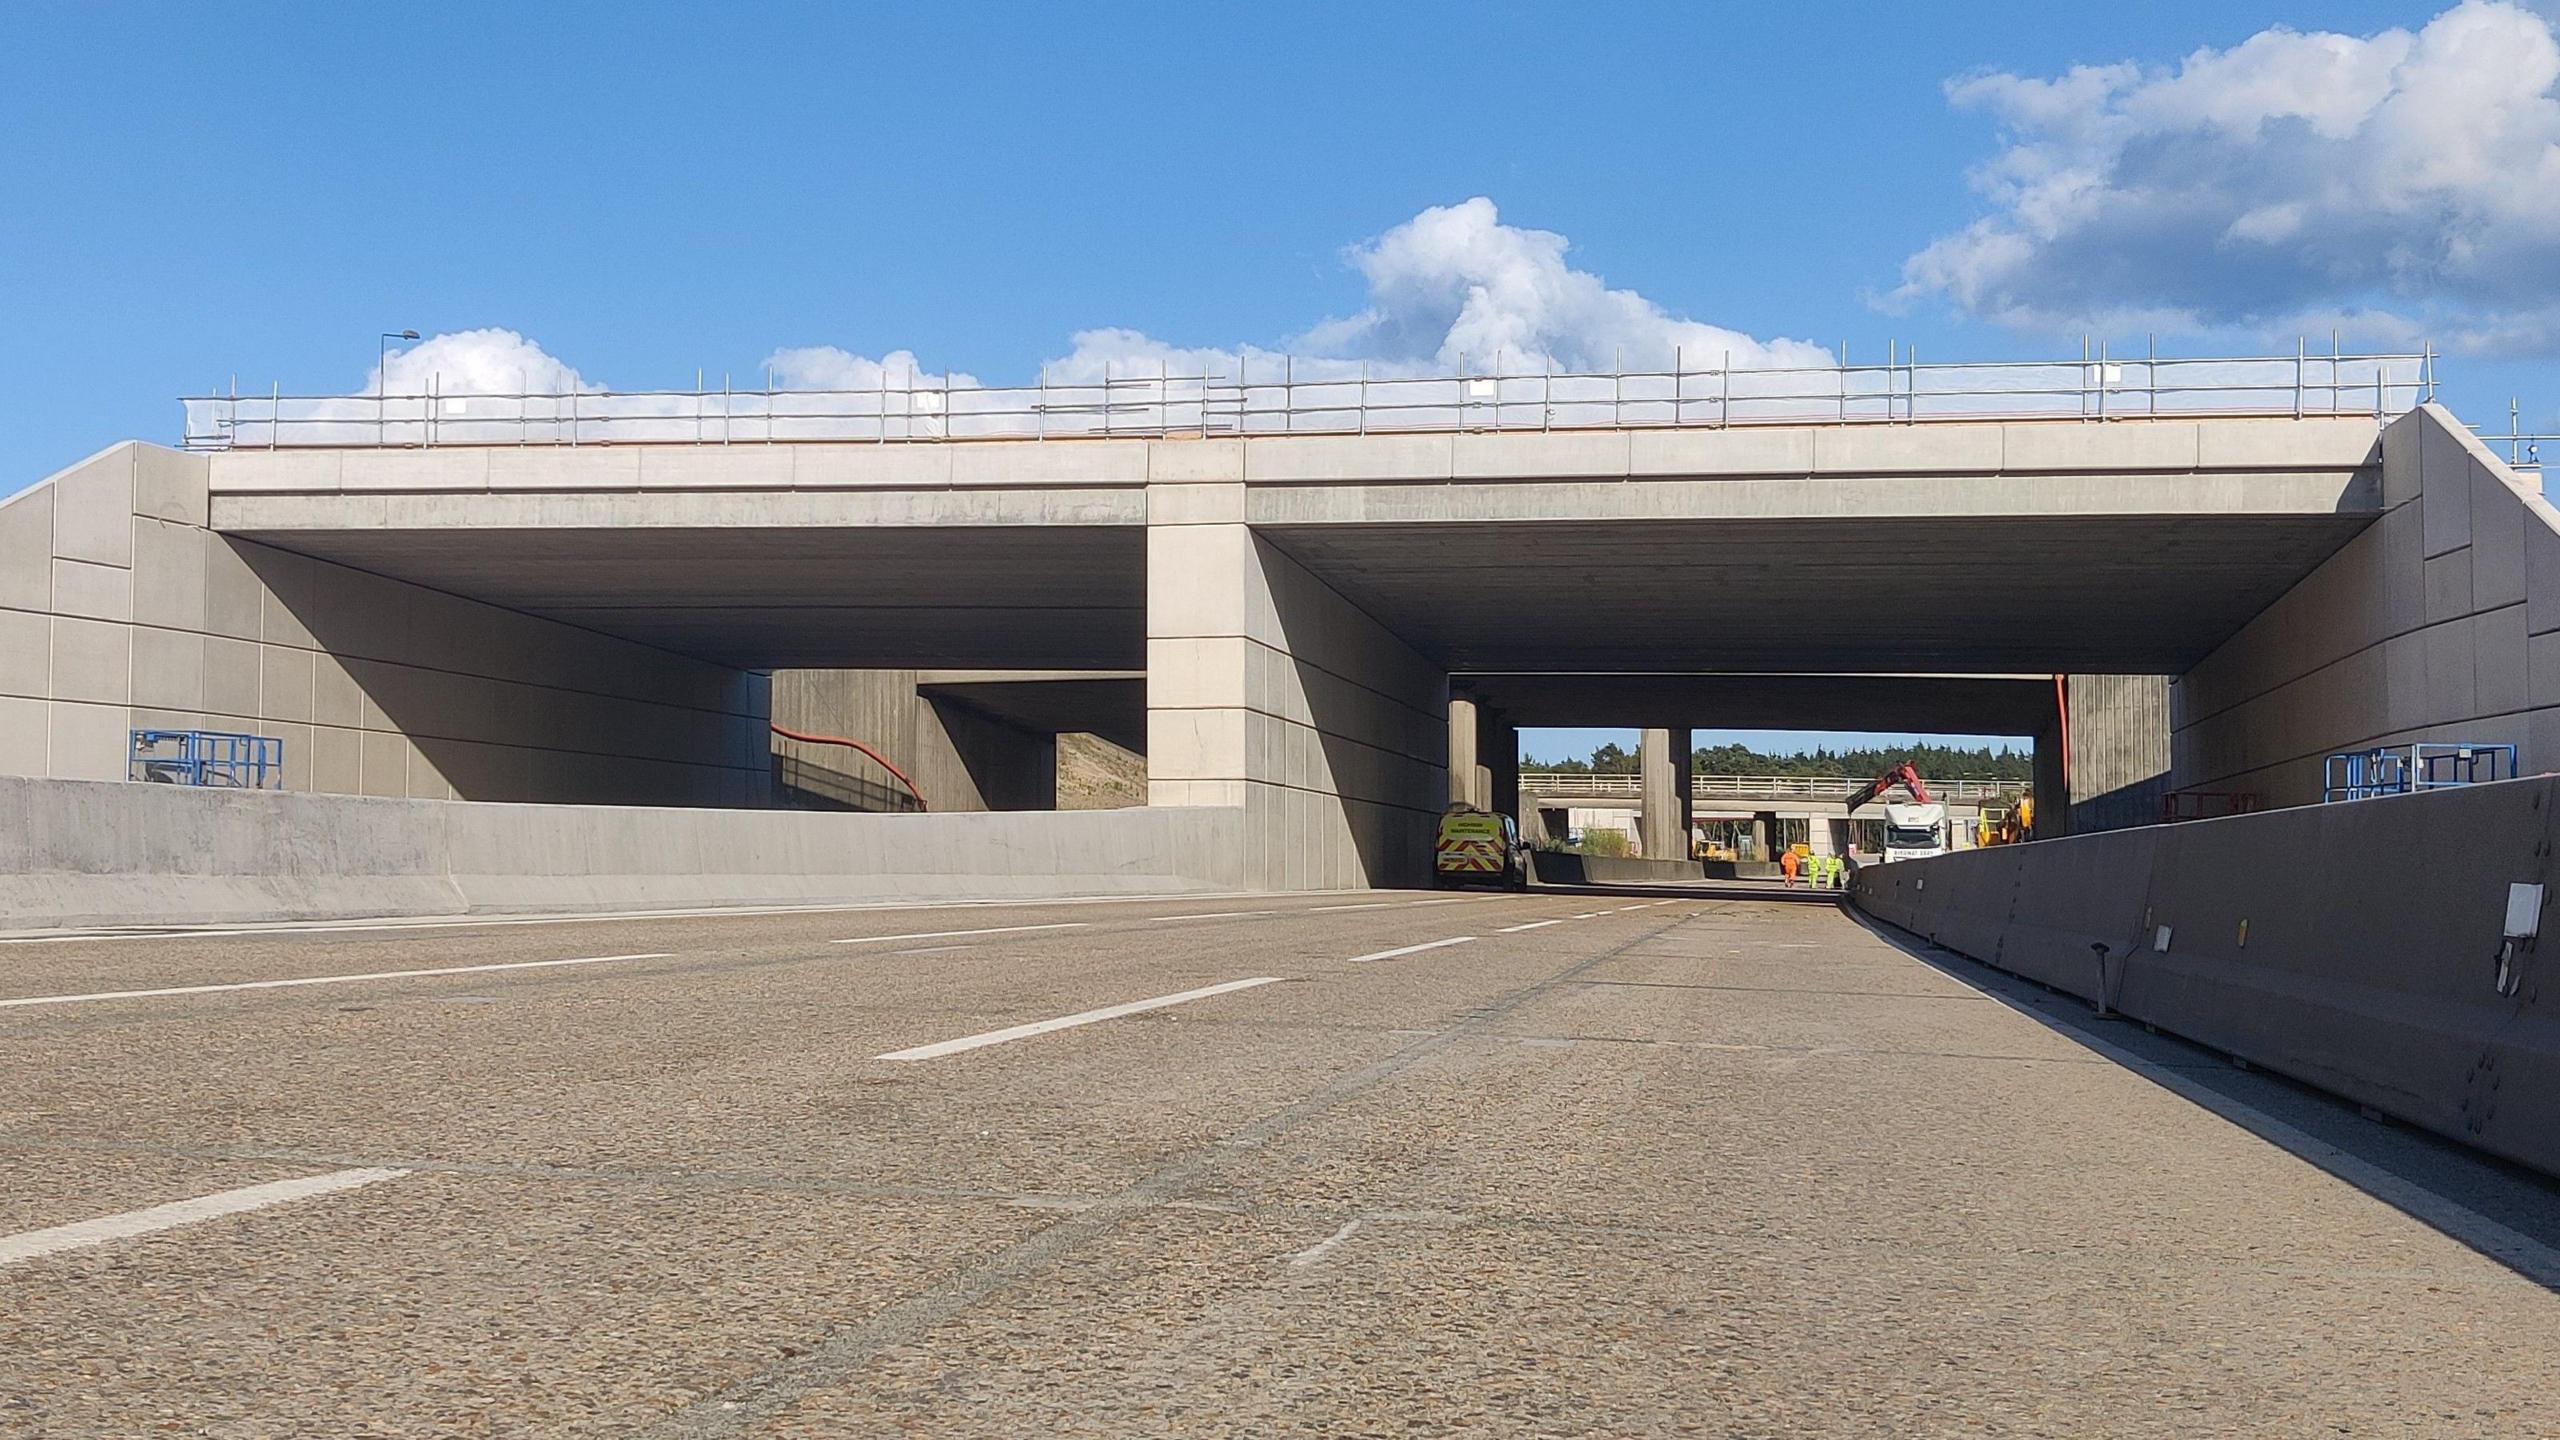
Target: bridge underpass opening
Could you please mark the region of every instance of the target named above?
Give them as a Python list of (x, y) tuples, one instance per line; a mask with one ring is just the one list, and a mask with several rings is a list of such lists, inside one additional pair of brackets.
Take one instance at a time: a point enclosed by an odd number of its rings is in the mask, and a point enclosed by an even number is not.
[[(1696, 729), (1674, 726), (1639, 729), (1540, 728), (1519, 730), (1518, 805), (1522, 823), (1538, 843), (1577, 844), (1587, 852), (1659, 855), (1662, 844), (1683, 838), (1709, 874), (1740, 875), (1734, 865), (1758, 866), (1789, 846), (1801, 845), (1817, 856), (1853, 855), (1864, 864), (1882, 856), (1888, 814), (1882, 801), (1905, 799), (1897, 790), (1852, 812), (1847, 799), (1905, 754), (1921, 751), (1917, 764), (1936, 802), (1945, 807), (1950, 843), (1961, 849), (1975, 844), (1978, 827), (2013, 813), (2032, 786), (2032, 737), (1819, 731)], [(1661, 825), (1654, 808), (1668, 803), (1673, 819)], [(1821, 763), (1819, 752), (1849, 760), (1847, 766)]]
[[(769, 717), (796, 732), (859, 738), (909, 774), (931, 809), (1014, 809), (1144, 803), (1145, 530), (1135, 525), (1062, 523), (1049, 512), (979, 516), (1050, 523), (906, 524), (877, 506), (809, 524), (629, 523), (630, 515), (580, 517), (590, 523), (476, 523), (345, 528), (332, 525), (243, 526), (222, 538), (306, 626), (318, 652), (370, 657), (405, 647), (440, 650), (424, 630), (450, 624), (450, 596), (677, 655), (744, 676), (770, 673)], [(449, 687), (383, 681), (397, 667), (357, 660), (387, 729), (415, 738), (420, 763), (447, 778), (455, 798), (754, 804), (826, 809), (909, 810), (920, 804), (900, 780), (845, 749), (746, 733), (734, 742), (772, 753), (772, 798), (735, 789), (698, 797), (656, 778), (597, 773), (572, 789), (521, 770), (495, 775), (475, 763), (474, 742), (454, 738)], [(682, 749), (681, 723), (665, 726), (668, 749)], [(388, 599), (367, 589), (395, 580), (403, 593)]]

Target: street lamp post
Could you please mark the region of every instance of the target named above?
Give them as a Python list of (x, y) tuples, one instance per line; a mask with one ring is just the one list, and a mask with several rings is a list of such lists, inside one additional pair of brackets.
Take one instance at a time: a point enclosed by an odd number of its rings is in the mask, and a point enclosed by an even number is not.
[(378, 349), (377, 384), (377, 446), (387, 445), (387, 421), (386, 406), (387, 384), (387, 350), (391, 340), (415, 341), (421, 337), (413, 328), (397, 332), (381, 332), (381, 342)]

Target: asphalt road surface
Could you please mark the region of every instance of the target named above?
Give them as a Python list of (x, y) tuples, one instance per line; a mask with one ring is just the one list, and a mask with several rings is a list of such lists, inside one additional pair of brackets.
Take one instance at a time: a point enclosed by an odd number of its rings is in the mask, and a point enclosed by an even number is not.
[(2551, 1435), (2560, 1425), (2560, 1189), (1866, 926), (1828, 904), (1663, 892), (1465, 897), (1380, 894), (859, 909), (0, 941), (0, 1433), (12, 1436), (1731, 1435)]

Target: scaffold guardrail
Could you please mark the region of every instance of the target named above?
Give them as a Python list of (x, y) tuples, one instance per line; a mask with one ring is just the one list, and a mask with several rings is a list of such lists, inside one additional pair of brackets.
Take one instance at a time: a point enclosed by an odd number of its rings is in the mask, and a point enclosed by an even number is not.
[(2435, 396), (2434, 353), (2351, 354), (2194, 358), (2112, 354), (2101, 344), (2075, 360), (1922, 362), (1894, 347), (1883, 364), (1761, 368), (1734, 366), (1730, 356), (1677, 349), (1654, 368), (1563, 371), (1493, 358), (1441, 374), (1359, 361), (1251, 353), (1191, 374), (1161, 366), (1044, 367), (1035, 386), (983, 386), (963, 375), (887, 371), (868, 389), (789, 389), (768, 369), (759, 385), (710, 387), (699, 373), (693, 390), (538, 389), (465, 393), (441, 374), (404, 393), (333, 395), (240, 392), (235, 382), (215, 393), (182, 397), (188, 448), (427, 447), (460, 445), (765, 444), (800, 441), (906, 443), (959, 440), (1681, 428), (1711, 429), (1758, 424), (1908, 424), (1932, 421), (2024, 419), (2107, 421), (2213, 416), (2370, 417), (2379, 423)]
[(258, 789), (281, 788), (283, 780), (283, 741), (279, 738), (232, 732), (145, 728), (130, 731), (129, 780), (217, 788)]
[(2506, 743), (2423, 742), (2335, 753), (2326, 757), (2324, 768), (2324, 800), (2330, 803), (2444, 789), (2518, 778), (2518, 747)]

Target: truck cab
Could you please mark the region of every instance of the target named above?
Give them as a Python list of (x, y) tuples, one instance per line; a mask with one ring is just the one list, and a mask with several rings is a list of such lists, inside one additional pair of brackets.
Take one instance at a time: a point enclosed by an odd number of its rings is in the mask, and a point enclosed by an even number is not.
[(1881, 861), (1886, 863), (1945, 854), (1949, 848), (1949, 832), (1945, 805), (1937, 803), (1888, 803)]

